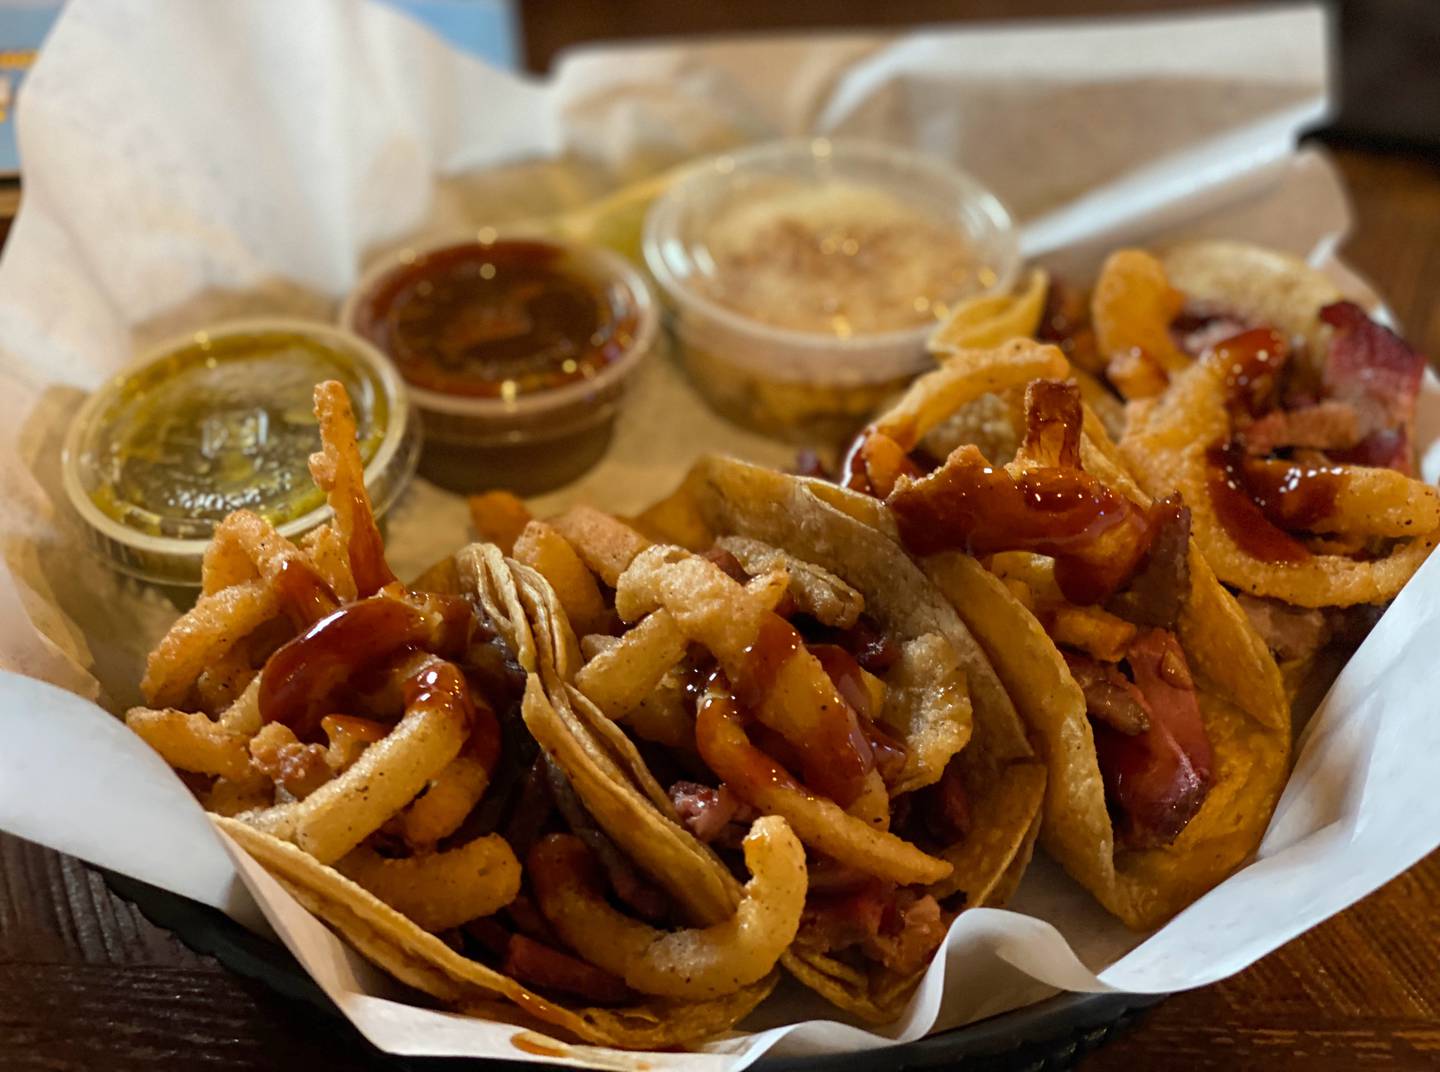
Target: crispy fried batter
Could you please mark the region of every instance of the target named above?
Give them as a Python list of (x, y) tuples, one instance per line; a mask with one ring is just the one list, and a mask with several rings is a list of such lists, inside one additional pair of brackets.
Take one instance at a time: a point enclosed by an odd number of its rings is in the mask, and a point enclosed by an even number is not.
[(770, 817), (757, 819), (744, 843), (746, 863), (752, 874), (733, 917), (704, 928), (665, 932), (620, 914), (605, 901), (596, 868), (582, 841), (567, 835), (552, 835), (537, 845), (528, 858), (529, 870), (542, 911), (561, 937), (590, 961), (624, 979), (634, 990), (665, 997), (699, 1000), (731, 993), (768, 974), (795, 936), (806, 898), (805, 850), (782, 818)]
[(1042, 269), (1033, 269), (1025, 280), (1023, 289), (995, 295), (985, 295), (960, 302), (954, 307), (949, 316), (932, 335), (927, 345), (933, 354), (942, 355), (966, 349), (986, 349), (1000, 346), (1012, 339), (1033, 337), (1038, 329), (1045, 306), (1049, 277)]
[(509, 491), (495, 490), (469, 497), (468, 504), (473, 526), (481, 540), (495, 544), (507, 555), (511, 554), (516, 540), (525, 528), (533, 519), (533, 515), (520, 499)]
[(406, 858), (383, 858), (369, 848), (356, 848), (336, 863), (336, 869), (429, 932), (444, 931), (480, 917), (491, 915), (515, 899), (521, 884), (521, 866), (508, 843), (498, 835), (488, 835), (443, 852), (429, 852)]
[(215, 775), (238, 781), (246, 780), (251, 772), (245, 738), (229, 732), (202, 713), (189, 713), (172, 709), (133, 708), (126, 715), (126, 724), (153, 748), (173, 767), (195, 773)]
[(327, 381), (315, 386), (314, 403), (322, 437), (322, 450), (310, 456), (310, 469), (316, 484), (325, 491), (347, 550), (351, 573), (359, 596), (368, 596), (397, 581), (385, 560), (383, 541), (375, 520), (365, 480), (364, 465), (358, 449), (354, 416), (344, 387), (338, 381)]
[(620, 576), (638, 554), (650, 545), (650, 541), (620, 520), (591, 507), (575, 506), (550, 519), (549, 523), (572, 545), (586, 566), (608, 586), (612, 588), (617, 584)]
[(1427, 556), (1440, 536), (1440, 494), (1432, 487), (1389, 470), (1340, 466), (1345, 476), (1331, 513), (1311, 523), (1326, 533), (1393, 536), (1399, 540), (1389, 552), (1368, 561), (1330, 553), (1315, 554), (1300, 561), (1272, 562), (1257, 558), (1239, 545), (1218, 516), (1210, 488), (1208, 449), (1229, 439), (1231, 426), (1226, 401), (1224, 370), (1203, 360), (1180, 375), (1164, 396), (1134, 411), (1120, 450), (1145, 491), (1158, 496), (1178, 491), (1192, 512), (1194, 539), (1221, 580), (1249, 594), (1282, 599), (1297, 606), (1318, 607), (1383, 602), (1394, 597)]
[(594, 578), (569, 542), (547, 523), (531, 520), (514, 541), (512, 555), (516, 560), (532, 567), (544, 576), (554, 590), (573, 627), (581, 635), (605, 631), (612, 617), (604, 601)]
[(1114, 252), (1105, 262), (1092, 296), (1092, 317), (1100, 353), (1110, 362), (1109, 377), (1129, 398), (1150, 397), (1164, 389), (1166, 375), (1185, 369), (1190, 363), (1189, 357), (1175, 345), (1168, 330), (1184, 304), (1184, 295), (1169, 285), (1162, 263), (1146, 252), (1131, 249)]
[(149, 704), (160, 706), (182, 703), (203, 671), (223, 658), (233, 646), (280, 613), (279, 601), (267, 585), (257, 580), (236, 584), (202, 596), (171, 628), (148, 657), (141, 690)]
[(864, 598), (857, 590), (831, 572), (766, 543), (744, 537), (729, 535), (715, 540), (715, 546), (733, 554), (749, 575), (758, 576), (777, 569), (784, 571), (789, 579), (788, 590), (798, 612), (808, 615), (823, 624), (838, 629), (847, 629), (854, 625), (864, 610)]
[(902, 884), (938, 882), (950, 874), (952, 866), (927, 854), (901, 838), (847, 813), (831, 800), (808, 793), (788, 773), (751, 743), (737, 714), (732, 697), (713, 685), (702, 701), (697, 722), (697, 745), (707, 764), (740, 797), (764, 813), (783, 816), (804, 843), (859, 871)]
[(641, 704), (659, 684), (666, 674), (684, 658), (688, 641), (669, 613), (660, 608), (646, 616), (613, 644), (590, 660), (576, 675), (575, 685), (612, 719), (621, 719)]

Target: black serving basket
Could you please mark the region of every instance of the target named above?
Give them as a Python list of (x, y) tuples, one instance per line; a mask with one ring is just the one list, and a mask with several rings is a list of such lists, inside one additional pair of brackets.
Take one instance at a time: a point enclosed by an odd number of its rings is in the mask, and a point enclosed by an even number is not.
[[(1080, 1057), (1101, 1045), (1164, 995), (1060, 994), (1046, 1001), (909, 1043), (845, 1055), (763, 1060), (753, 1067), (767, 1072), (853, 1072), (881, 1068), (893, 1071), (945, 1068), (954, 1072), (1049, 1072), (1071, 1068)], [(215, 909), (126, 876), (102, 870), (109, 888), (135, 905), (153, 923), (172, 932), (193, 951), (214, 957), (233, 972), (264, 983), (288, 999), (305, 1002), (338, 1019), (339, 1012), (283, 946), (250, 932)], [(397, 1068), (436, 1069), (457, 1064), (451, 1059), (397, 1061)], [(538, 1066), (521, 1062), (491, 1061), (485, 1064), (497, 1069), (530, 1070)]]

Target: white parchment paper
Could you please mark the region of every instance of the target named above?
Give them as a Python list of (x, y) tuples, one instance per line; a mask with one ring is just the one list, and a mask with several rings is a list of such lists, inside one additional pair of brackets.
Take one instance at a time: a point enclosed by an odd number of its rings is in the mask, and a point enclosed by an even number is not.
[[(215, 834), (178, 780), (92, 698), (115, 710), (135, 701), (142, 656), (177, 613), (161, 593), (122, 580), (87, 552), (57, 493), (58, 439), (75, 402), (153, 338), (242, 311), (328, 317), (369, 255), (409, 234), (574, 207), (616, 185), (703, 151), (785, 134), (853, 134), (916, 146), (958, 162), (997, 190), (1021, 219), (1026, 252), (1079, 279), (1115, 243), (1222, 234), (1281, 246), (1347, 276), (1331, 257), (1349, 222), (1343, 193), (1322, 154), (1295, 150), (1296, 133), (1326, 110), (1325, 24), (1318, 9), (1105, 23), (598, 49), (571, 55), (545, 84), (491, 71), (388, 8), (355, 2), (72, 0), (25, 88), (19, 120), (26, 198), (0, 268), (0, 668), (0, 765), (0, 827), (218, 906), (257, 927), (271, 926), (365, 1036), (392, 1053), (536, 1058), (513, 1047), (514, 1028), (418, 1008)], [(1431, 561), (1400, 596), (1350, 664), (1305, 733), (1295, 771), (1256, 861), (1151, 936), (1128, 933), (1043, 858), (1034, 863), (1010, 909), (963, 912), (905, 1017), (878, 1033), (834, 1021), (834, 1011), (796, 988), (784, 989), (736, 1034), (698, 1054), (646, 1055), (650, 1067), (735, 1069), (770, 1051), (793, 1054), (869, 1048), (1016, 1007), (1062, 989), (1158, 992), (1202, 985), (1235, 972), (1404, 870), (1440, 843), (1440, 723), (1429, 708), (1440, 636), (1440, 564)], [(602, 464), (539, 508), (583, 498), (623, 512), (649, 502), (703, 451), (722, 449), (764, 462), (785, 462), (789, 450), (733, 429), (706, 411), (666, 359), (647, 367)], [(468, 539), (463, 501), (418, 481), (390, 518), (391, 558), (404, 575)], [(558, 1060), (614, 1068), (624, 1056), (576, 1046)], [(1422, 442), (1440, 438), (1434, 393), (1423, 398)]]

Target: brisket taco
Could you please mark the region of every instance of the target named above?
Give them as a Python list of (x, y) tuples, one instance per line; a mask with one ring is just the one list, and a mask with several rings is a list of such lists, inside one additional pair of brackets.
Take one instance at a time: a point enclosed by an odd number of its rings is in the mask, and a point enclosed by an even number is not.
[[(1221, 587), (1190, 537), (1190, 511), (1178, 497), (1152, 501), (1127, 475), (1098, 418), (1084, 405), (1058, 348), (1021, 339), (990, 350), (956, 350), (861, 435), (846, 461), (844, 482), (885, 501), (893, 530), (965, 619), (1034, 735), (1049, 770), (1040, 843), (1109, 910), (1133, 928), (1154, 927), (1242, 865), (1259, 843), (1288, 772), (1290, 724), (1278, 669), (1234, 600)], [(974, 443), (955, 443), (951, 416), (988, 394), (1018, 445), (1013, 458), (987, 458)]]
[(130, 711), (127, 723), (180, 771), (226, 831), (304, 905), (378, 966), (449, 1007), (558, 1030), (581, 1041), (641, 1049), (694, 1045), (729, 1029), (769, 993), (801, 920), (807, 887), (804, 849), (782, 818), (759, 818), (745, 832), (732, 870), (678, 822), (631, 744), (563, 682), (572, 635), (554, 591), (540, 574), (484, 545), (472, 545), (407, 587), (389, 571), (365, 491), (348, 405), (338, 383), (316, 389), (325, 450), (311, 461), (318, 482), (328, 493), (337, 518), (297, 547), (256, 515), (240, 512), (223, 521), (205, 564), (205, 589), (151, 656), (143, 689), (151, 706)]
[[(769, 817), (782, 818), (806, 846), (808, 890), (804, 915), (782, 962), (796, 977), (845, 1010), (868, 1021), (897, 1017), (959, 910), (1004, 901), (1029, 860), (1045, 778), (1009, 697), (961, 617), (891, 539), (845, 510), (873, 516), (874, 501), (763, 469), (718, 457), (700, 462), (678, 492), (630, 523), (582, 507), (527, 526), (514, 538), (513, 555), (549, 577), (572, 621), (589, 623), (579, 640), (557, 636), (559, 674), (581, 654), (568, 694), (584, 721), (619, 729), (647, 761), (650, 792), (631, 798), (636, 823), (678, 820), (711, 853), (676, 862), (675, 873), (698, 883), (717, 858), (726, 876), (744, 831)], [(479, 509), (491, 519), (514, 513), (493, 501)]]

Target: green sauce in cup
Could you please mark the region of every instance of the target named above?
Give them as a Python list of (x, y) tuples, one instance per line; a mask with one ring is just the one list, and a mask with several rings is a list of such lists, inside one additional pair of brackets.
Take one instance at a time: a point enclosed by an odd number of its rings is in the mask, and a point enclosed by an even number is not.
[[(323, 521), (325, 498), (310, 476), (307, 459), (321, 444), (311, 402), (314, 385), (327, 379), (342, 382), (352, 402), (361, 454), (380, 509), (413, 471), (417, 443), (403, 388), (385, 360), (362, 342), (324, 325), (260, 320), (199, 332), (161, 349), (99, 390), (77, 416), (66, 442), (65, 477), (71, 501), (117, 566), (145, 577), (172, 582), (198, 579), (199, 556), (217, 524), (235, 509), (252, 509), (290, 536)], [(381, 472), (369, 471), (378, 459)]]

